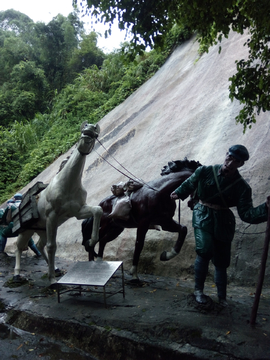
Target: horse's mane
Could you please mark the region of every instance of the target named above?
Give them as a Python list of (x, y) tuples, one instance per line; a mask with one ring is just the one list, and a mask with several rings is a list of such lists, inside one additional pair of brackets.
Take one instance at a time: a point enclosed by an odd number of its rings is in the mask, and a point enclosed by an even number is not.
[(185, 156), (184, 160), (180, 160), (172, 161), (168, 162), (168, 165), (166, 165), (162, 168), (161, 173), (162, 177), (164, 175), (168, 175), (168, 174), (182, 171), (187, 170), (192, 170), (193, 172), (199, 167), (203, 165), (198, 162), (199, 161), (192, 160), (188, 160)]

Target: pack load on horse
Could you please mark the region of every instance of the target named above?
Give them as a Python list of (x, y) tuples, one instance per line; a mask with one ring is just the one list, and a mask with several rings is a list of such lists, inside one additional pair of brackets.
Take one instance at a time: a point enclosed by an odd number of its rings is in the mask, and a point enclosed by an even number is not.
[(111, 188), (111, 190), (113, 194), (116, 198), (115, 202), (113, 205), (112, 212), (107, 216), (110, 218), (128, 220), (129, 218), (132, 205), (131, 204), (130, 197), (132, 193), (133, 192), (137, 190), (143, 186), (143, 184), (141, 183), (130, 179), (127, 183), (121, 182), (117, 184), (113, 184)]
[[(112, 189), (113, 195), (109, 196), (100, 202), (99, 205), (103, 210), (103, 214), (101, 220), (99, 234), (99, 248), (97, 255), (94, 250), (96, 242), (91, 237), (93, 222), (92, 217), (83, 221), (82, 226), (83, 244), (89, 253), (89, 260), (94, 260), (95, 256), (98, 260), (102, 260), (103, 255), (106, 244), (115, 239), (122, 233), (125, 228), (137, 228), (137, 232), (134, 252), (133, 257), (133, 265), (130, 271), (134, 279), (138, 279), (137, 271), (140, 255), (143, 248), (146, 234), (149, 229), (161, 229), (165, 231), (174, 232), (178, 232), (178, 238), (174, 246), (170, 252), (164, 251), (161, 255), (161, 261), (169, 260), (177, 255), (180, 251), (185, 239), (187, 232), (187, 228), (177, 223), (173, 218), (175, 213), (176, 207), (175, 201), (170, 198), (170, 193), (189, 177), (201, 164), (195, 161), (191, 161), (185, 159), (170, 162), (162, 168), (161, 177), (147, 183), (141, 184), (129, 194), (128, 199), (126, 199), (125, 186), (124, 182), (113, 186)], [(130, 205), (121, 208), (121, 197)]]
[[(18, 215), (18, 219), (22, 218), (22, 222), (14, 227), (19, 233), (17, 241), (16, 259), (14, 277), (15, 280), (19, 279), (21, 254), (27, 243), (34, 233), (39, 234), (39, 239), (37, 243), (37, 247), (47, 262), (49, 267), (48, 274), (49, 280), (53, 285), (56, 281), (55, 276), (55, 263), (56, 241), (57, 231), (58, 227), (71, 217), (75, 217), (79, 220), (88, 218), (89, 216), (93, 217), (92, 237), (96, 243), (98, 240), (98, 231), (102, 214), (102, 208), (99, 206), (90, 206), (86, 204), (87, 192), (82, 185), (81, 179), (87, 155), (92, 151), (96, 140), (100, 132), (99, 124), (94, 125), (84, 122), (81, 126), (81, 135), (79, 140), (75, 149), (61, 170), (56, 175), (47, 186), (34, 194), (32, 190), (31, 194), (26, 193), (19, 208), (18, 212), (22, 211), (22, 216)], [(30, 207), (33, 211), (23, 204), (33, 204)]]

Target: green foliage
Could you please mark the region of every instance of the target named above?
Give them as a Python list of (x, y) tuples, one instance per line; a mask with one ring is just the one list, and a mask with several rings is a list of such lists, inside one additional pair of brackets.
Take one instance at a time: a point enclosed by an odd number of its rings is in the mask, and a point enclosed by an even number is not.
[[(269, 89), (270, 75), (270, 51), (269, 47), (270, 41), (270, 0), (225, 0), (219, 1), (207, 0), (203, 1), (177, 0), (165, 0), (161, 1), (151, 0), (144, 1), (130, 0), (79, 0), (85, 12), (96, 18), (98, 22), (111, 24), (114, 20), (118, 21), (119, 28), (129, 30), (133, 36), (129, 50), (139, 54), (148, 47), (164, 47), (168, 33), (172, 28), (176, 24), (197, 33), (200, 44), (200, 53), (207, 51), (210, 46), (221, 41), (223, 37), (227, 38), (230, 31), (235, 31), (241, 34), (248, 31), (251, 39), (245, 44), (249, 50), (248, 60), (237, 60), (237, 72), (230, 80), (230, 98), (239, 100), (244, 106), (236, 120), (243, 124), (244, 130), (255, 122), (255, 113), (260, 114), (261, 111), (269, 111), (270, 97)], [(73, 0), (76, 5), (78, 0)]]
[[(162, 66), (168, 55), (159, 53), (153, 51), (137, 57), (136, 62), (132, 62), (127, 66), (125, 61), (122, 57), (121, 52), (117, 53), (110, 57), (111, 61), (105, 61), (101, 69), (101, 73), (103, 73), (103, 79), (107, 79), (107, 87), (105, 86), (106, 82), (104, 80), (103, 86), (107, 89), (109, 96), (108, 100), (91, 114), (90, 121), (96, 122), (121, 103), (136, 90), (146, 81), (154, 75), (158, 69)], [(118, 63), (118, 70), (115, 74), (115, 63)], [(120, 64), (122, 58), (122, 67), (119, 71)]]
[(14, 185), (21, 169), (20, 165), (24, 160), (23, 155), (19, 152), (17, 148), (12, 134), (8, 131), (0, 127), (0, 149), (1, 147), (0, 156), (1, 167), (0, 178), (0, 194), (5, 194), (1, 200), (6, 201), (12, 194), (11, 189)]
[(172, 52), (176, 47), (183, 43), (187, 40), (190, 39), (193, 33), (189, 28), (183, 25), (179, 25), (175, 24), (170, 30), (166, 36), (165, 47), (165, 48), (168, 52)]
[[(80, 27), (75, 26), (70, 20), (60, 14), (47, 24), (41, 23), (36, 24), (36, 32), (39, 39), (39, 50), (40, 54), (39, 59), (40, 63), (44, 70), (48, 81), (50, 85), (51, 90), (61, 90), (66, 83), (67, 83), (65, 70), (68, 62), (78, 45), (80, 30), (79, 32)], [(70, 18), (74, 21), (74, 17)], [(76, 21), (77, 26), (78, 21)]]
[(10, 75), (12, 72), (14, 66), (18, 64), (22, 61), (25, 61), (31, 58), (32, 49), (30, 45), (24, 42), (20, 36), (7, 32), (2, 34), (2, 45), (0, 48), (0, 60), (1, 64), (0, 71), (0, 86), (4, 84), (5, 82), (9, 81)]
[[(1, 64), (0, 73), (0, 86), (6, 84), (10, 87), (10, 78), (15, 66), (24, 63), (35, 63), (35, 67), (43, 71), (48, 88), (46, 89), (47, 95), (46, 99), (49, 104), (54, 94), (55, 90), (61, 91), (65, 85), (73, 81), (79, 72), (88, 67), (94, 64), (101, 65), (105, 57), (104, 53), (97, 47), (97, 36), (94, 32), (88, 35), (84, 34), (83, 24), (78, 17), (78, 13), (75, 11), (66, 17), (59, 15), (54, 18), (47, 24), (41, 22), (35, 23), (25, 15), (19, 12), (12, 10), (0, 12), (0, 60)], [(38, 83), (33, 73), (33, 82)], [(27, 117), (31, 117), (28, 113)]]
[[(76, 125), (70, 126), (66, 126), (67, 124), (62, 123), (62, 127), (58, 124), (53, 125), (44, 138), (42, 142), (37, 145), (29, 154), (29, 158), (27, 163), (23, 167), (18, 177), (18, 181), (23, 187), (34, 178), (41, 172), (58, 157), (72, 147), (78, 139), (79, 135), (79, 128), (80, 126), (78, 118), (77, 121)], [(73, 121), (69, 122), (72, 123)]]
[(85, 70), (75, 79), (74, 83), (66, 86), (54, 99), (51, 110), (48, 114), (37, 114), (33, 120), (24, 122), (14, 122), (10, 130), (5, 132), (12, 141), (13, 157), (24, 154), (24, 160), (17, 164), (17, 171), (12, 183), (13, 186), (6, 187), (7, 182), (3, 186), (0, 198), (4, 201), (11, 190), (15, 191), (26, 185), (58, 157), (72, 147), (78, 139), (80, 134), (79, 128), (84, 119), (94, 124), (123, 101), (156, 72), (166, 59), (167, 55), (152, 51), (136, 58), (135, 62), (127, 63), (120, 50), (109, 55), (100, 69), (95, 65)]
[(98, 35), (94, 32), (89, 33), (91, 34), (85, 35), (87, 34), (82, 34), (82, 39), (79, 44), (79, 48), (75, 49), (70, 60), (68, 60), (67, 68), (66, 73), (67, 71), (68, 82), (72, 82), (77, 75), (84, 70), (94, 65), (98, 66), (100, 68), (104, 60), (105, 56), (103, 52), (97, 47), (97, 39)]
[(33, 118), (36, 112), (46, 110), (46, 99), (48, 91), (48, 84), (43, 70), (36, 67), (35, 63), (31, 61), (21, 61), (20, 63), (14, 66), (10, 76), (9, 81), (4, 83), (0, 88), (0, 124), (7, 126), (10, 122)]
[[(230, 96), (231, 100), (236, 99), (245, 105), (236, 118), (236, 121), (244, 125), (244, 132), (247, 127), (251, 128), (252, 124), (256, 122), (256, 112), (258, 116), (261, 111), (265, 112), (270, 110), (270, 96), (269, 98), (270, 80), (269, 49), (270, 35), (269, 36), (265, 36), (263, 41), (248, 40), (250, 49), (249, 58), (246, 60), (242, 59), (236, 62), (237, 68), (237, 73), (230, 78), (231, 83), (229, 88), (230, 90)], [(260, 61), (257, 60), (257, 54), (260, 53)]]
[[(185, 28), (175, 27), (168, 34), (167, 46), (163, 52), (153, 50), (136, 56), (132, 62), (127, 52), (129, 45), (124, 43), (123, 48), (105, 56), (103, 52), (97, 48), (97, 34), (92, 32), (88, 36), (82, 32), (76, 13), (72, 13), (66, 18), (58, 16), (47, 25), (40, 23), (35, 24), (19, 13), (14, 15), (16, 26), (8, 16), (0, 13), (0, 53), (1, 64), (0, 75), (0, 126), (0, 143), (1, 147), (0, 202), (4, 202), (16, 192), (26, 185), (58, 157), (70, 149), (79, 140), (81, 123), (85, 121), (96, 123), (110, 111), (122, 102), (157, 71), (175, 46), (183, 41), (187, 36)], [(29, 27), (29, 37), (27, 41), (26, 31)], [(3, 27), (8, 21), (8, 27)]]
[[(112, 23), (116, 20), (120, 29), (129, 29), (133, 34), (132, 44), (137, 53), (140, 53), (148, 47), (159, 46), (163, 46), (165, 37), (175, 23), (175, 16), (178, 12), (178, 1), (167, 0), (163, 1), (149, 0), (145, 1), (129, 0), (86, 0), (80, 2), (81, 7), (90, 15), (97, 18), (97, 21), (103, 23)], [(110, 27), (107, 31), (110, 35)], [(74, 0), (75, 5), (78, 0)]]
[(13, 31), (17, 33), (29, 33), (30, 30), (33, 25), (33, 21), (26, 15), (12, 9), (11, 9), (4, 11), (0, 11), (0, 29), (7, 31)]
[(38, 139), (34, 126), (33, 127), (31, 123), (27, 123), (24, 125), (16, 121), (15, 121), (10, 132), (9, 131), (9, 136), (12, 136), (13, 141), (15, 146), (13, 147), (17, 148), (20, 153), (25, 153), (29, 150), (33, 148), (37, 143)]

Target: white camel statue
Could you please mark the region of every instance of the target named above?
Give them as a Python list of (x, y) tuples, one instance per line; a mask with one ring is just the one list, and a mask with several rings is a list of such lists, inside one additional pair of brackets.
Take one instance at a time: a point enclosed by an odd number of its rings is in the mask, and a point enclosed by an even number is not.
[(73, 152), (63, 168), (52, 180), (48, 186), (37, 195), (37, 206), (39, 217), (37, 221), (29, 228), (20, 233), (17, 240), (16, 259), (14, 276), (14, 280), (20, 279), (20, 265), (21, 255), (33, 233), (37, 233), (39, 236), (37, 247), (48, 263), (48, 275), (51, 285), (56, 283), (55, 274), (55, 261), (57, 228), (67, 220), (72, 217), (76, 217), (78, 220), (85, 219), (91, 216), (94, 216), (94, 224), (92, 234), (92, 240), (98, 241), (100, 221), (103, 211), (100, 206), (90, 206), (86, 204), (87, 191), (82, 186), (81, 179), (87, 155), (91, 152), (93, 148), (100, 131), (99, 125), (95, 125), (84, 123), (81, 126), (81, 136), (76, 148)]

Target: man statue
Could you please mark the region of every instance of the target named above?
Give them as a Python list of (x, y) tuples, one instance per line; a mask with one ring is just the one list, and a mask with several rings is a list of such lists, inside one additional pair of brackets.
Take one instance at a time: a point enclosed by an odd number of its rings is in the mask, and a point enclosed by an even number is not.
[(226, 295), (227, 283), (227, 269), (230, 265), (231, 249), (231, 243), (233, 239), (235, 231), (235, 218), (233, 212), (228, 208), (236, 207), (241, 220), (248, 223), (255, 224), (267, 221), (270, 196), (268, 196), (266, 202), (254, 208), (252, 201), (252, 191), (250, 187), (237, 170), (249, 159), (248, 150), (242, 145), (235, 145), (230, 147), (226, 155), (224, 163), (220, 165), (208, 166), (201, 166), (180, 186), (171, 194), (171, 198), (185, 200), (192, 192), (197, 202), (193, 209), (193, 217), (192, 222), (196, 244), (195, 277), (195, 298), (198, 303), (205, 304), (207, 299), (203, 292), (204, 284), (208, 271), (209, 263), (211, 259), (215, 267), (215, 281), (220, 304), (227, 307)]

